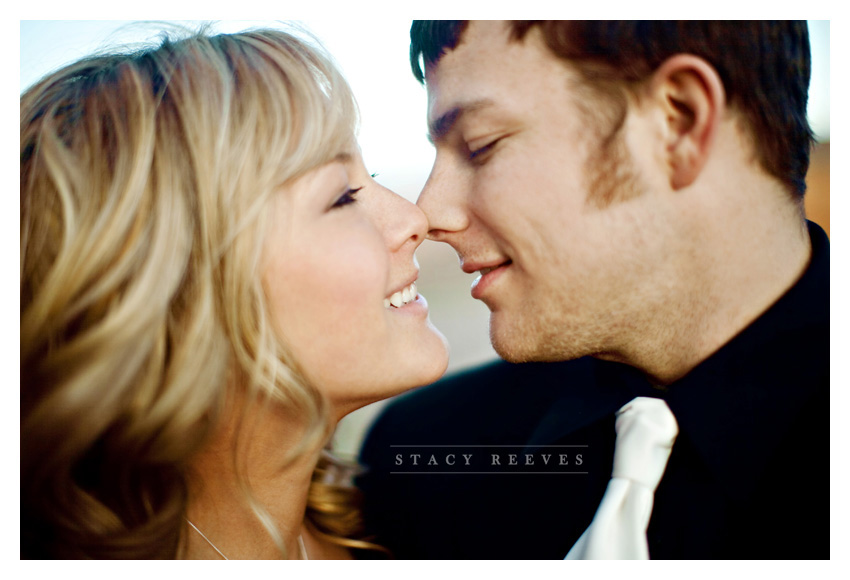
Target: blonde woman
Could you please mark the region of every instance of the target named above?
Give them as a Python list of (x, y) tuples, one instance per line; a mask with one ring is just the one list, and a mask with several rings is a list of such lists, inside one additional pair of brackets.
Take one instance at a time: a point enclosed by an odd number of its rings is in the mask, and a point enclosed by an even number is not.
[(195, 35), (139, 52), (92, 57), (55, 72), (32, 87), (21, 97), (21, 554), (25, 558), (352, 558), (354, 548), (374, 548), (360, 533), (355, 491), (333, 483), (334, 463), (321, 453), (338, 419), (358, 407), (439, 378), (448, 363), (445, 341), (429, 322), (427, 305), (414, 287), (418, 271), (414, 256), (428, 225), (420, 209), (374, 182), (364, 167), (354, 140), (356, 107), (345, 81), (321, 51), (283, 31), (262, 30), (230, 35)]

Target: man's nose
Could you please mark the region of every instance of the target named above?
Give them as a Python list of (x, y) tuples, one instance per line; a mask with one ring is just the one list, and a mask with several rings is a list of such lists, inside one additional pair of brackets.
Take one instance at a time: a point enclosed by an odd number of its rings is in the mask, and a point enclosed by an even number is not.
[(428, 238), (437, 241), (448, 242), (452, 234), (463, 231), (468, 227), (469, 221), (464, 183), (462, 177), (445, 164), (441, 163), (439, 156), (417, 201), (417, 205), (421, 208), (429, 222)]

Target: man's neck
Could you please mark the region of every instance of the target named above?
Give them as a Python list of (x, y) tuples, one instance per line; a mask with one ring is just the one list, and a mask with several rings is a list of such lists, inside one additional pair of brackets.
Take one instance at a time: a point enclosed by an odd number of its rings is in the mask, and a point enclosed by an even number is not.
[(712, 200), (708, 203), (715, 212), (710, 220), (706, 218), (706, 208), (697, 205), (684, 214), (682, 242), (678, 246), (677, 270), (670, 285), (672, 291), (647, 312), (641, 335), (632, 341), (633, 349), (621, 360), (644, 371), (652, 383), (666, 385), (678, 380), (714, 353), (757, 319), (799, 280), (811, 260), (811, 244), (806, 225), (798, 210), (778, 187), (740, 189), (725, 200)]

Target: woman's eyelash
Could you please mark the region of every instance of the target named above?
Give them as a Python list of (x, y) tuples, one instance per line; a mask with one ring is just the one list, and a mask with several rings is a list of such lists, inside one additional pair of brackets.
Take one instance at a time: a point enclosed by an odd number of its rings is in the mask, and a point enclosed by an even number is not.
[(341, 197), (336, 200), (332, 207), (335, 208), (341, 207), (347, 205), (356, 201), (356, 194), (363, 188), (361, 187), (354, 189), (349, 188)]

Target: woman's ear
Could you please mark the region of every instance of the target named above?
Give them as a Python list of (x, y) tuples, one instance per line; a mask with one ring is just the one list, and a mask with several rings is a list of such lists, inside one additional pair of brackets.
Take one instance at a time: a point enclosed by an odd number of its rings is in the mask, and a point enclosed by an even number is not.
[(675, 190), (691, 185), (699, 175), (711, 152), (711, 148), (726, 106), (724, 87), (717, 70), (702, 58), (687, 54), (678, 54), (666, 60), (652, 75), (649, 88), (653, 102), (659, 106), (664, 115), (667, 159), (671, 187)]

